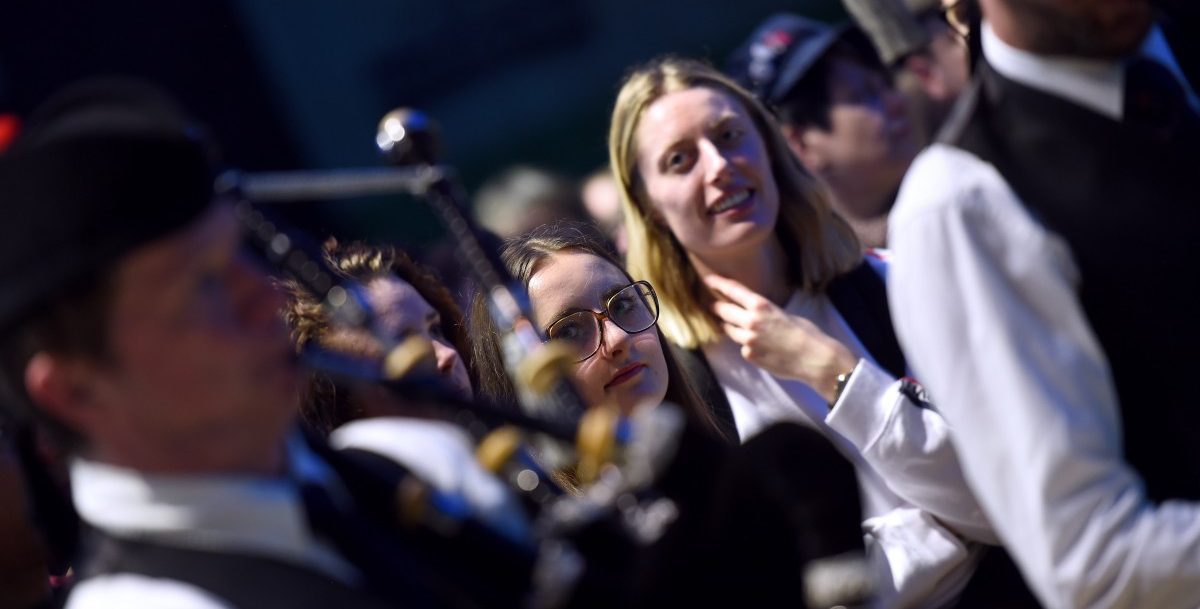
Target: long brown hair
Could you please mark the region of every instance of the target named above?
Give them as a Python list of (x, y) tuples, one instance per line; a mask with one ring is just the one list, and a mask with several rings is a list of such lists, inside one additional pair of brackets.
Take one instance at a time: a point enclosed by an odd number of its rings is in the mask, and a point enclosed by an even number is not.
[[(592, 225), (578, 222), (559, 222), (541, 226), (522, 236), (506, 241), (502, 253), (502, 259), (509, 272), (527, 288), (532, 277), (544, 261), (559, 252), (570, 251), (586, 253), (601, 258), (620, 270), (625, 277), (633, 281), (614, 253), (610, 251), (603, 238)], [(485, 297), (477, 293), (473, 303), (470, 318), (470, 335), (479, 377), (477, 388), (480, 394), (500, 403), (516, 407), (517, 392), (503, 365), (498, 333), (491, 320)], [(666, 366), (668, 385), (665, 399), (680, 406), (688, 416), (699, 422), (705, 429), (718, 436), (722, 436), (709, 409), (696, 393), (682, 368), (673, 356), (661, 329), (656, 327)]]
[(651, 281), (659, 292), (661, 304), (660, 326), (667, 337), (682, 347), (691, 348), (715, 342), (722, 336), (720, 324), (706, 304), (710, 297), (677, 237), (653, 217), (653, 203), (649, 201), (637, 169), (636, 130), (647, 107), (666, 94), (697, 87), (706, 87), (725, 93), (742, 105), (750, 115), (767, 148), (771, 169), (779, 190), (781, 206), (774, 231), (788, 256), (788, 272), (791, 282), (809, 292), (819, 291), (833, 278), (854, 268), (861, 260), (861, 247), (850, 226), (833, 212), (826, 193), (793, 155), (770, 113), (753, 96), (715, 68), (694, 60), (665, 56), (629, 73), (618, 95), (610, 124), (609, 147), (611, 168), (618, 185), (629, 240), (626, 258), (630, 275)]

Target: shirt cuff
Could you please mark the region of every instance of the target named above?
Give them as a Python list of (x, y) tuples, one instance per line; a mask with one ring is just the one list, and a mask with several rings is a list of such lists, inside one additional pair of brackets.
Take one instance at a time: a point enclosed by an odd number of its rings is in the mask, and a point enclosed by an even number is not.
[(891, 415), (881, 398), (896, 381), (890, 374), (865, 358), (860, 359), (837, 401), (825, 420), (828, 425), (854, 444), (859, 451), (863, 452), (882, 434)]
[(863, 526), (880, 576), (877, 580), (882, 587), (877, 593), (883, 607), (945, 607), (960, 594), (975, 569), (979, 554), (970, 550), (958, 537), (941, 525), (927, 513), (913, 507), (900, 507), (882, 515), (865, 520)]

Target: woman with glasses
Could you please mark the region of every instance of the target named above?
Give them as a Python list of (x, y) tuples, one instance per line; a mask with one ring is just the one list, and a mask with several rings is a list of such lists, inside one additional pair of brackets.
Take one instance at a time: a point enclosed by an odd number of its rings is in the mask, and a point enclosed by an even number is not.
[[(562, 223), (543, 226), (506, 244), (502, 257), (510, 272), (528, 289), (535, 323), (544, 336), (570, 346), (577, 362), (572, 369), (572, 378), (586, 405), (611, 404), (627, 415), (638, 405), (672, 401), (709, 429), (716, 430), (708, 407), (701, 403), (682, 373), (656, 324), (659, 316), (658, 297), (650, 283), (633, 281), (594, 231), (579, 223)], [(491, 326), (485, 302), (477, 296), (471, 317), (475, 359), (479, 374), (479, 393), (502, 403), (516, 404), (516, 393), (501, 360), (497, 334)]]
[[(841, 570), (823, 583), (838, 582), (832, 595), (843, 598), (864, 592), (855, 585), (867, 580), (840, 577), (861, 572), (862, 538), (858, 525), (859, 500), (853, 467), (820, 433), (789, 423), (777, 424), (750, 443), (736, 447), (719, 431), (708, 406), (700, 400), (658, 326), (661, 310), (658, 296), (650, 282), (632, 280), (590, 224), (561, 223), (544, 226), (506, 243), (501, 256), (509, 272), (528, 289), (534, 323), (545, 338), (567, 346), (575, 361), (567, 373), (589, 408), (608, 403), (627, 415), (636, 407), (656, 407), (665, 401), (680, 406), (696, 434), (685, 430), (672, 466), (655, 487), (680, 510), (671, 532), (641, 558), (635, 579), (649, 584), (663, 604), (774, 607), (802, 606), (807, 582), (810, 606), (831, 606), (812, 599), (822, 598), (822, 581), (809, 582), (806, 567), (830, 560)], [(515, 392), (501, 362), (498, 338), (481, 297), (476, 298), (471, 317), (474, 358), (479, 371), (478, 394), (499, 401), (515, 401)]]
[(614, 108), (609, 141), (611, 163), (621, 193), (629, 241), (627, 261), (632, 276), (649, 280), (658, 290), (661, 326), (666, 337), (687, 351), (690, 368), (716, 386), (703, 397), (743, 442), (779, 420), (794, 421), (813, 427), (844, 448), (857, 465), (864, 503), (864, 529), (878, 552), (887, 606), (938, 606), (956, 596), (972, 573), (976, 556), (963, 538), (997, 541), (964, 481), (944, 422), (919, 399), (919, 387), (904, 381), (905, 359), (891, 331), (880, 260), (864, 257), (851, 227), (831, 210), (828, 197), (802, 168), (770, 115), (754, 97), (721, 73), (698, 62), (667, 57), (631, 73), (621, 89)]

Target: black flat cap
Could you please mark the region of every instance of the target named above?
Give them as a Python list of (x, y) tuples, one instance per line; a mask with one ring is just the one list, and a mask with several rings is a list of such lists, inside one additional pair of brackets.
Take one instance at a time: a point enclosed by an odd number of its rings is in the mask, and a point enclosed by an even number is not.
[(65, 89), (34, 112), (17, 141), (0, 156), (0, 232), (0, 331), (7, 331), (67, 287), (110, 268), (125, 255), (140, 246), (168, 234), (200, 215), (211, 204), (215, 168), (213, 150), (198, 128), (165, 93), (143, 82), (112, 78), (83, 82)]

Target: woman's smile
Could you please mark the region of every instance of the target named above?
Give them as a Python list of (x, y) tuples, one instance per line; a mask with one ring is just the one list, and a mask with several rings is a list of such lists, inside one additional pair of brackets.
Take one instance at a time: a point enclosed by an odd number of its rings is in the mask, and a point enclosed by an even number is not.
[(730, 193), (721, 196), (714, 204), (710, 205), (708, 212), (709, 216), (728, 215), (736, 215), (738, 212), (747, 210), (754, 204), (753, 189), (745, 188), (736, 190)]

